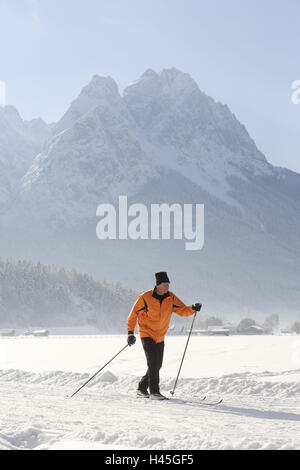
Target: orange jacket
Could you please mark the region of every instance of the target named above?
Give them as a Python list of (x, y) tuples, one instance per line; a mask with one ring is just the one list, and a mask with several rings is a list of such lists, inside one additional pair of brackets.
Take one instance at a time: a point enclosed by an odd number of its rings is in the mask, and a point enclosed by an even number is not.
[(192, 316), (195, 312), (191, 306), (187, 306), (171, 292), (168, 292), (164, 297), (162, 301), (155, 297), (156, 292), (155, 288), (141, 294), (134, 305), (128, 317), (128, 324), (127, 322), (128, 331), (134, 332), (137, 321), (140, 338), (151, 337), (156, 342), (162, 342), (168, 329), (172, 313), (173, 312), (181, 316)]

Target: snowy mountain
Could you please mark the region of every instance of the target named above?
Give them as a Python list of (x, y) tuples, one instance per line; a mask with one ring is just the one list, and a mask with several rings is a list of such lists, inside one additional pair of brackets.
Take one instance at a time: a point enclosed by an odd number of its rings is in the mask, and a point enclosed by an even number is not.
[(146, 71), (142, 77), (124, 90), (124, 99), (127, 106), (143, 134), (149, 151), (167, 166), (178, 171), (199, 184), (210, 193), (220, 196), (220, 190), (223, 199), (228, 197), (227, 192), (231, 189), (227, 179), (230, 175), (242, 176), (246, 170), (259, 174), (272, 174), (272, 169), (245, 129), (230, 111), (227, 106), (216, 102), (201, 91), (198, 86), (190, 76), (175, 69), (164, 70), (159, 74), (151, 70)]
[(0, 200), (0, 207), (15, 195), (16, 191), (20, 184), (20, 179), (28, 169), (31, 163), (33, 158), (41, 148), (43, 143), (49, 134), (49, 129), (46, 123), (41, 119), (36, 119), (29, 121), (23, 121), (15, 107), (11, 106), (0, 107)]
[(150, 162), (136, 135), (135, 123), (118, 92), (117, 84), (110, 78), (103, 78), (95, 76), (89, 85), (85, 87), (77, 99), (71, 104), (70, 108), (54, 128), (53, 135), (43, 150), (35, 159), (22, 181), (21, 200), (25, 200), (33, 207), (38, 218), (43, 217), (45, 203), (47, 206), (48, 216), (52, 217), (56, 224), (75, 222), (94, 217), (96, 208), (102, 200), (115, 201), (119, 194), (132, 194), (144, 185), (149, 178), (158, 174), (158, 166)]
[(105, 333), (113, 331), (123, 332), (127, 316), (136, 298), (136, 293), (127, 290), (118, 285), (112, 285), (94, 280), (90, 276), (77, 273), (74, 269), (70, 271), (59, 269), (53, 265), (34, 264), (28, 261), (0, 260), (0, 328), (8, 327), (13, 328), (30, 327), (38, 325), (50, 327), (67, 326), (83, 326), (88, 324), (97, 326), (101, 332)]
[[(153, 273), (159, 270), (168, 270), (172, 281), (171, 288), (187, 303), (202, 301), (208, 314), (219, 315), (264, 317), (271, 313), (289, 316), (299, 316), (300, 291), (296, 280), (300, 277), (300, 175), (286, 169), (273, 167), (259, 150), (245, 128), (227, 107), (204, 94), (189, 75), (173, 68), (158, 73), (149, 70), (125, 89), (122, 97), (113, 78), (95, 76), (74, 101), (61, 119), (52, 129), (52, 134), (37, 156), (33, 151), (31, 165), (23, 174), (20, 190), (15, 196), (9, 210), (2, 214), (0, 221), (2, 253), (79, 269), (101, 279), (112, 281), (121, 280), (123, 285), (145, 291), (153, 286)], [(186, 252), (183, 240), (97, 240), (95, 232), (97, 223), (96, 210), (100, 203), (117, 202), (119, 195), (128, 195), (128, 204), (142, 203), (149, 207), (151, 203), (205, 204), (205, 246), (200, 252)]]

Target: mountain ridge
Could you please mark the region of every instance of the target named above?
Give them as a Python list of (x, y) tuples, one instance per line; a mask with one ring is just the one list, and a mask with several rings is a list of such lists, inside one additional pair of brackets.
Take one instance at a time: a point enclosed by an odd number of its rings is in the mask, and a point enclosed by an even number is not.
[[(173, 68), (158, 73), (150, 69), (126, 88), (121, 97), (116, 82), (110, 77), (94, 76), (73, 102), (57, 124), (52, 127), (52, 133), (20, 180), (20, 188), (7, 212), (0, 215), (0, 228), (2, 232), (2, 251), (19, 256), (25, 252), (27, 258), (66, 263), (92, 273), (94, 277), (124, 281), (127, 287), (143, 288), (149, 273), (165, 270), (175, 273), (178, 269), (179, 293), (197, 296), (199, 283), (203, 286), (202, 295), (210, 312), (245, 314), (273, 313), (277, 308), (288, 314), (299, 315), (300, 294), (294, 279), (300, 275), (300, 216), (300, 174), (271, 165), (259, 150), (248, 132), (226, 105), (216, 102), (202, 92), (190, 76)], [(129, 203), (143, 203), (148, 207), (153, 203), (203, 203), (205, 207), (205, 244), (203, 250), (192, 255), (184, 251), (181, 241), (112, 240), (101, 242), (96, 238), (96, 208), (101, 203), (116, 203), (119, 195), (127, 195)], [(17, 225), (21, 234), (14, 233)]]

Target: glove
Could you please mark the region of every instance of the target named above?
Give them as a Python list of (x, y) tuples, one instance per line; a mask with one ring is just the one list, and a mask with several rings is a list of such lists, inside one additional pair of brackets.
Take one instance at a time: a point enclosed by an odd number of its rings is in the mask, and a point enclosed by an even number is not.
[(131, 346), (135, 344), (136, 340), (136, 338), (133, 332), (131, 331), (129, 331), (128, 334), (127, 342), (129, 346)]
[(197, 311), (197, 312), (201, 310), (202, 304), (200, 303), (196, 303), (192, 305), (193, 310)]

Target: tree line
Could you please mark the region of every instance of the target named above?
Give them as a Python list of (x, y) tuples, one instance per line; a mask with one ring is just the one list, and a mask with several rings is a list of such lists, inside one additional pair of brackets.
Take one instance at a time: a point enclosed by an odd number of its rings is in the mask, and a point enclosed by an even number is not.
[(122, 332), (126, 330), (126, 322), (128, 314), (136, 298), (137, 294), (130, 290), (123, 288), (120, 283), (110, 284), (104, 281), (98, 281), (86, 274), (80, 274), (74, 269), (68, 271), (63, 268), (59, 268), (54, 265), (44, 265), (39, 262), (35, 263), (25, 260), (8, 259), (4, 260), (0, 258), (0, 328), (11, 328), (38, 326), (74, 326), (92, 324), (98, 327), (102, 332)]

